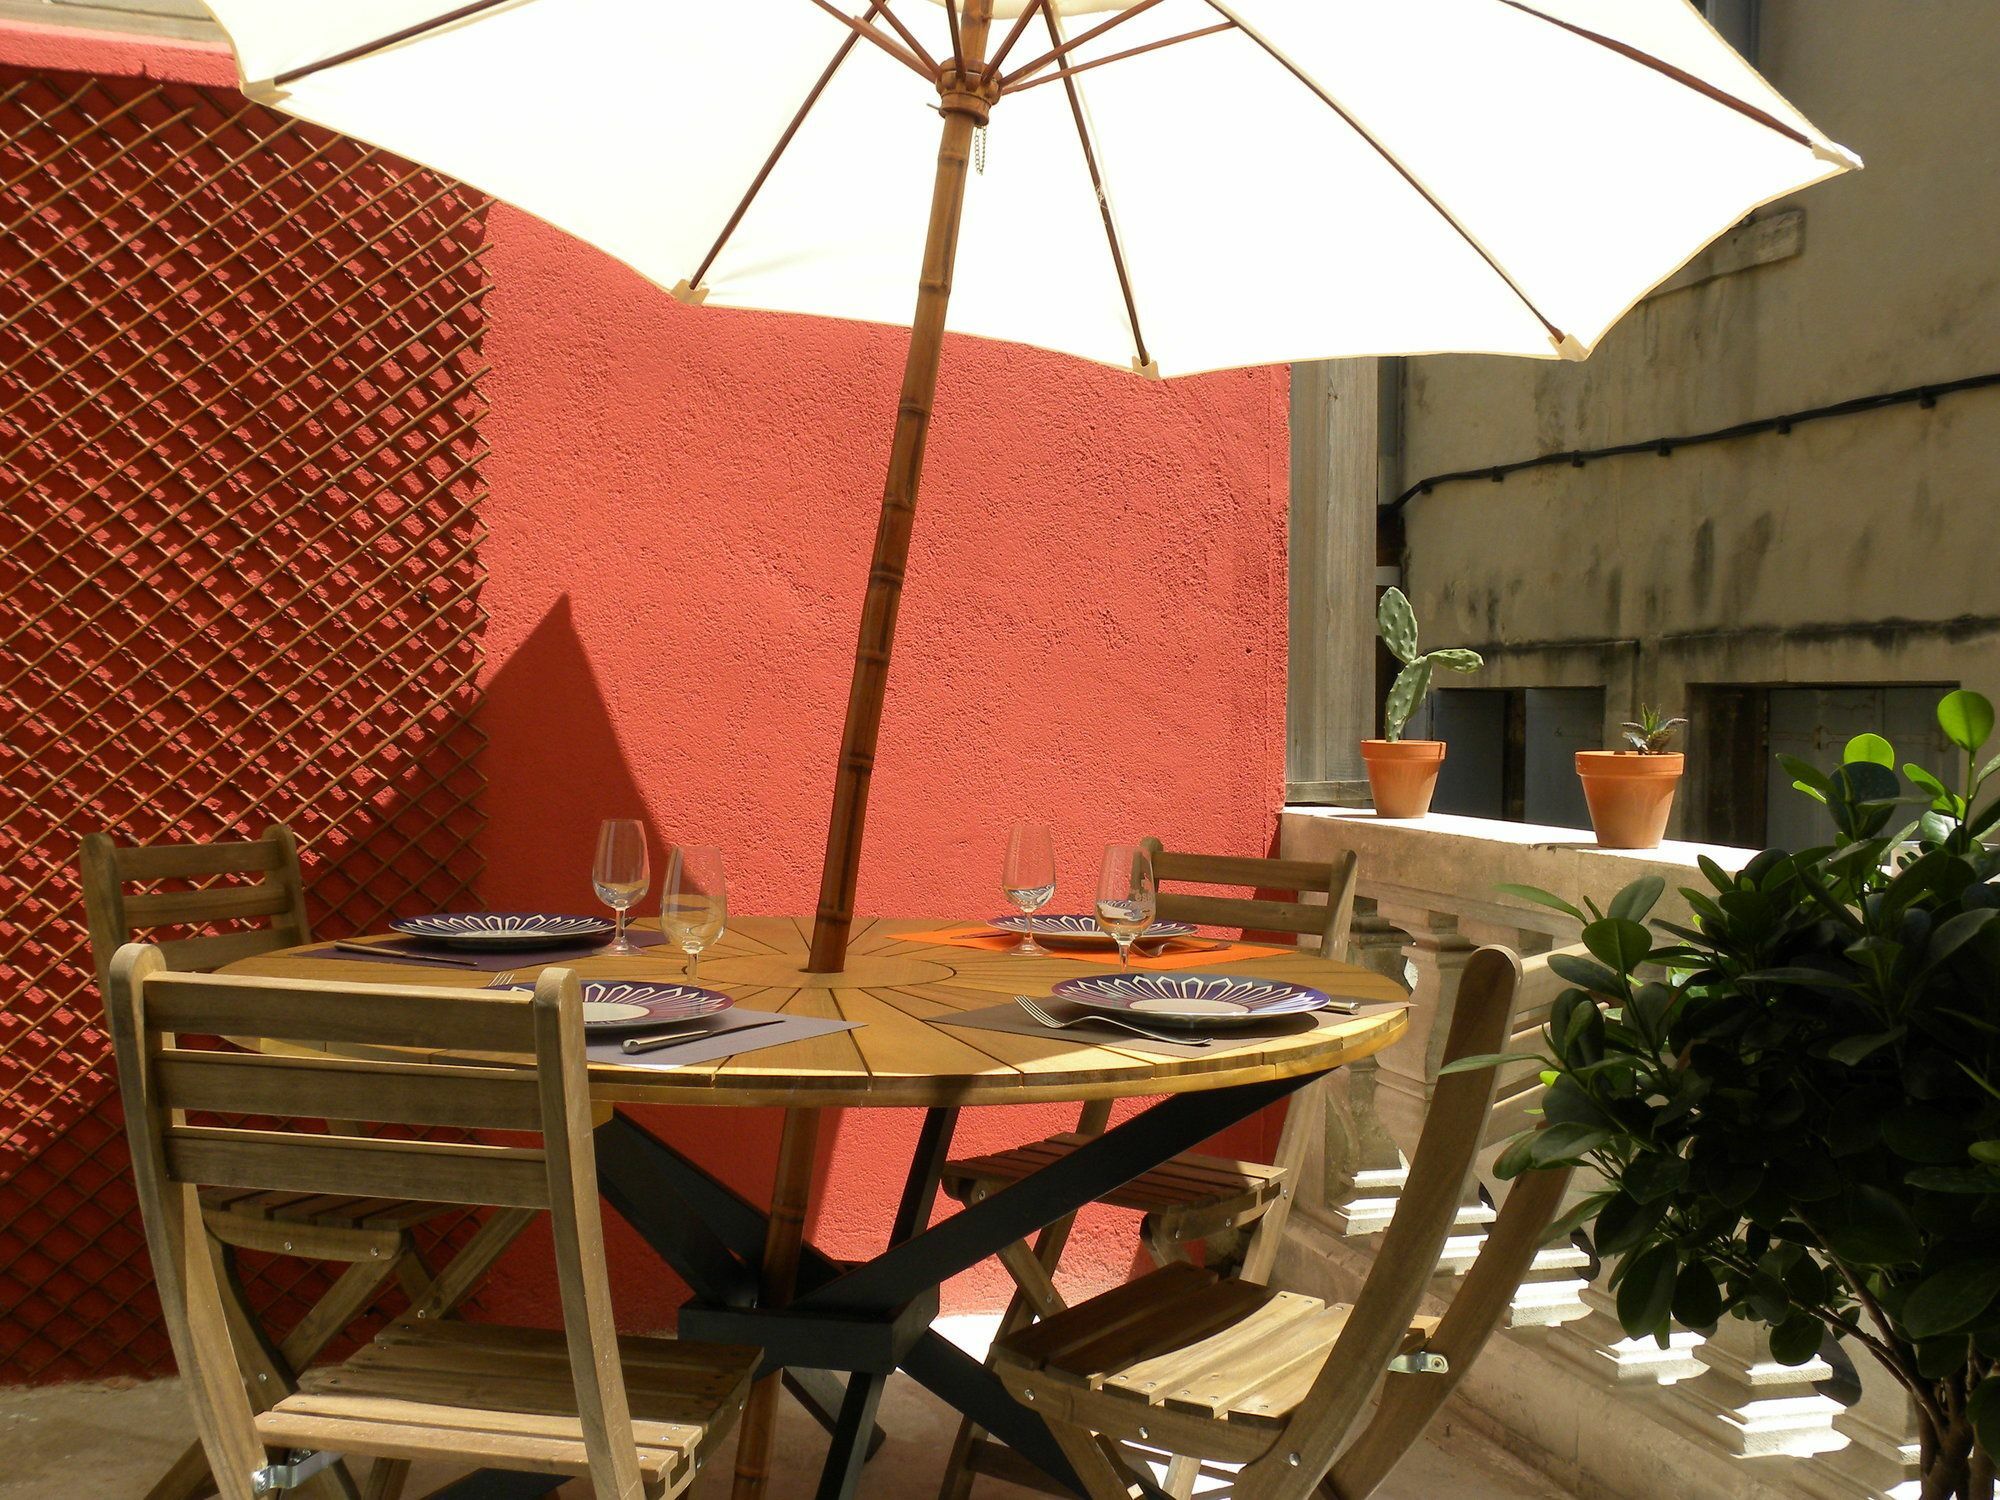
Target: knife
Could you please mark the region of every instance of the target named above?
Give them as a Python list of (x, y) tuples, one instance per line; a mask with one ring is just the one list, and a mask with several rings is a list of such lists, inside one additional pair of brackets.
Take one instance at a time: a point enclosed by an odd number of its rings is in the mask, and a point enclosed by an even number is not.
[(387, 961), (397, 962), (408, 961), (437, 964), (461, 968), (477, 969), (481, 965), (471, 960), (397, 950), (387, 950), (375, 945), (346, 941), (336, 941), (331, 945), (339, 951), (368, 955)]
[(739, 1020), (737, 1024), (726, 1027), (711, 1025), (698, 1030), (686, 1029), (648, 1036), (625, 1038), (620, 1045), (621, 1051), (627, 1055), (636, 1055), (679, 1043), (707, 1038), (735, 1031), (745, 1031), (782, 1020), (783, 1016), (775, 1014), (755, 1020)]

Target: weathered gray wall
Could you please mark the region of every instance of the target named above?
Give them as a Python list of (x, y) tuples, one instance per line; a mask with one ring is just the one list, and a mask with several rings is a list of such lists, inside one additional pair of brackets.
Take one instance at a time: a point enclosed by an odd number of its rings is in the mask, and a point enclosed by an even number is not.
[[(1406, 583), (1430, 641), (1484, 648), (1492, 664), (1479, 686), (1607, 684), (1607, 718), (1624, 719), (1638, 699), (1679, 707), (1690, 683), (1959, 681), (2000, 697), (2000, 388), (1745, 440), (1443, 488), (1407, 508)], [(1862, 155), (1868, 167), (1799, 196), (1804, 222), (1800, 252), (1659, 295), (1638, 307), (1583, 366), (1439, 356), (1405, 363), (1402, 480), (1565, 450), (1709, 428), (1852, 397), (2000, 369), (2000, 5), (1993, 0), (1764, 0), (1759, 66), (1822, 129)], [(1552, 217), (1587, 222), (1589, 203), (1549, 204)], [(1715, 253), (1724, 263), (1745, 253), (1742, 233)]]
[(24, 20), (43, 24), (76, 26), (96, 30), (197, 40), (221, 40), (222, 33), (201, 0), (0, 0), (0, 20)]

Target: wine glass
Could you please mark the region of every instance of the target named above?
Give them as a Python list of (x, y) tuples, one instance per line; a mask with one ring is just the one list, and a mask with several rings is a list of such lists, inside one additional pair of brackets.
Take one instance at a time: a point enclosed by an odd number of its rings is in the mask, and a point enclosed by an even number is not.
[(626, 912), (646, 894), (650, 879), (647, 845), (643, 825), (636, 819), (605, 819), (600, 827), (592, 876), (597, 897), (614, 910), (616, 921), (615, 939), (603, 952), (630, 955), (639, 951), (625, 936)]
[(1153, 923), (1157, 910), (1157, 892), (1151, 856), (1141, 845), (1114, 842), (1106, 847), (1096, 892), (1096, 917), (1099, 925), (1118, 945), (1122, 968), (1129, 969), (1129, 954), (1134, 941)]
[[(1003, 867), (1002, 887), (1005, 897), (1026, 916), (1030, 916), (1047, 905), (1054, 896), (1056, 885), (1051, 833), (1046, 825), (1017, 821), (1010, 828)], [(1025, 932), (1017, 949), (1022, 954), (1045, 955), (1046, 951), (1036, 941), (1032, 932)]]
[(696, 980), (701, 951), (721, 938), (725, 930), (727, 902), (723, 860), (717, 847), (698, 845), (676, 845), (670, 851), (663, 886), (662, 926), (669, 938), (678, 942), (688, 956), (688, 979)]

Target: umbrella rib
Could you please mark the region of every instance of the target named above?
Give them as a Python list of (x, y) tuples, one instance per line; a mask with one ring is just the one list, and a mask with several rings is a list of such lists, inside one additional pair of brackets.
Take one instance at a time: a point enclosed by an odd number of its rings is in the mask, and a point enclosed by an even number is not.
[(909, 49), (919, 58), (935, 80), (941, 71), (938, 65), (907, 25), (895, 14), (889, 5), (874, 8), (890, 25), (903, 40)]
[(1073, 50), (1159, 4), (1162, 0), (1140, 0), (1135, 4), (1036, 58), (1001, 79), (1002, 91), (1015, 85), (1019, 79), (1034, 73), (1052, 61), (1060, 60)]
[(1236, 29), (1234, 21), (1226, 20), (1213, 25), (1159, 40), (1062, 68), (1028, 80), (1011, 89), (1003, 89), (1003, 94), (1019, 93), (1043, 84), (1072, 77), (1086, 71), (1172, 45)]
[[(990, 79), (996, 77), (1003, 62), (1037, 11), (1044, 8), (1047, 0), (1028, 0), (999, 47), (988, 61), (985, 68), (985, 76)], [(948, 10), (952, 0), (946, 0)]]
[[(1064, 76), (1063, 81), (1085, 162), (1093, 187), (1111, 256), (1130, 324), (1136, 351), (1135, 370), (1146, 371), (1153, 363), (1147, 350), (1124, 258), (1076, 84), (1072, 78)], [(1043, 6), (1042, 13), (1052, 41), (1058, 44), (1056, 52), (1061, 53), (1061, 39), (1052, 7)]]
[(1727, 107), (1809, 149), (1818, 150), (1816, 143), (1807, 135), (1765, 111), (1663, 60), (1630, 45), (1545, 13), (1519, 0), (1499, 0), (1503, 5), (1557, 27), (1623, 56)]
[(271, 86), (280, 87), (296, 80), (363, 57), (405, 41), (411, 40), (504, 3), (509, 0), (470, 0), (470, 2), (440, 15), (327, 57), (277, 74), (270, 81)]
[[(927, 70), (922, 62), (913, 54), (896, 42), (880, 33), (866, 20), (849, 15), (827, 0), (811, 0), (814, 4), (857, 34), (869, 40), (932, 84), (939, 82), (935, 71)], [(871, 6), (871, 15), (882, 6)]]
[[(742, 219), (809, 114), (860, 37), (859, 30), (853, 30), (845, 37), (780, 137), (688, 283), (689, 288), (697, 288)], [(864, 24), (887, 4), (887, 0), (873, 0), (863, 19)]]
[(957, 4), (957, 0), (941, 0), (946, 14), (955, 71), (963, 75), (965, 62)]
[(1248, 38), (1316, 96), (1381, 157), (1427, 204), (1471, 247), (1542, 326), (1560, 353), (1573, 341), (1547, 317), (1491, 253), (1384, 144), (1314, 80), (1259, 33), (1230, 11), (1220, 0), (1204, 0), (1210, 7), (1236, 24)]

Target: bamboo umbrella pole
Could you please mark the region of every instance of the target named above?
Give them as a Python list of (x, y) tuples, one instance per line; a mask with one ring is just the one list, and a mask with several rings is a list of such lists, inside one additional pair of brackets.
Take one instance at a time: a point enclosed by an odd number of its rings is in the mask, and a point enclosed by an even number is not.
[(940, 106), (944, 121), (917, 301), (850, 687), (808, 970), (819, 974), (843, 969), (851, 924), (869, 792), (924, 453), (939, 368), (973, 133), (986, 120), (996, 86), (981, 67), (991, 17), (991, 0), (968, 0), (958, 32), (964, 71), (947, 62), (940, 81)]

